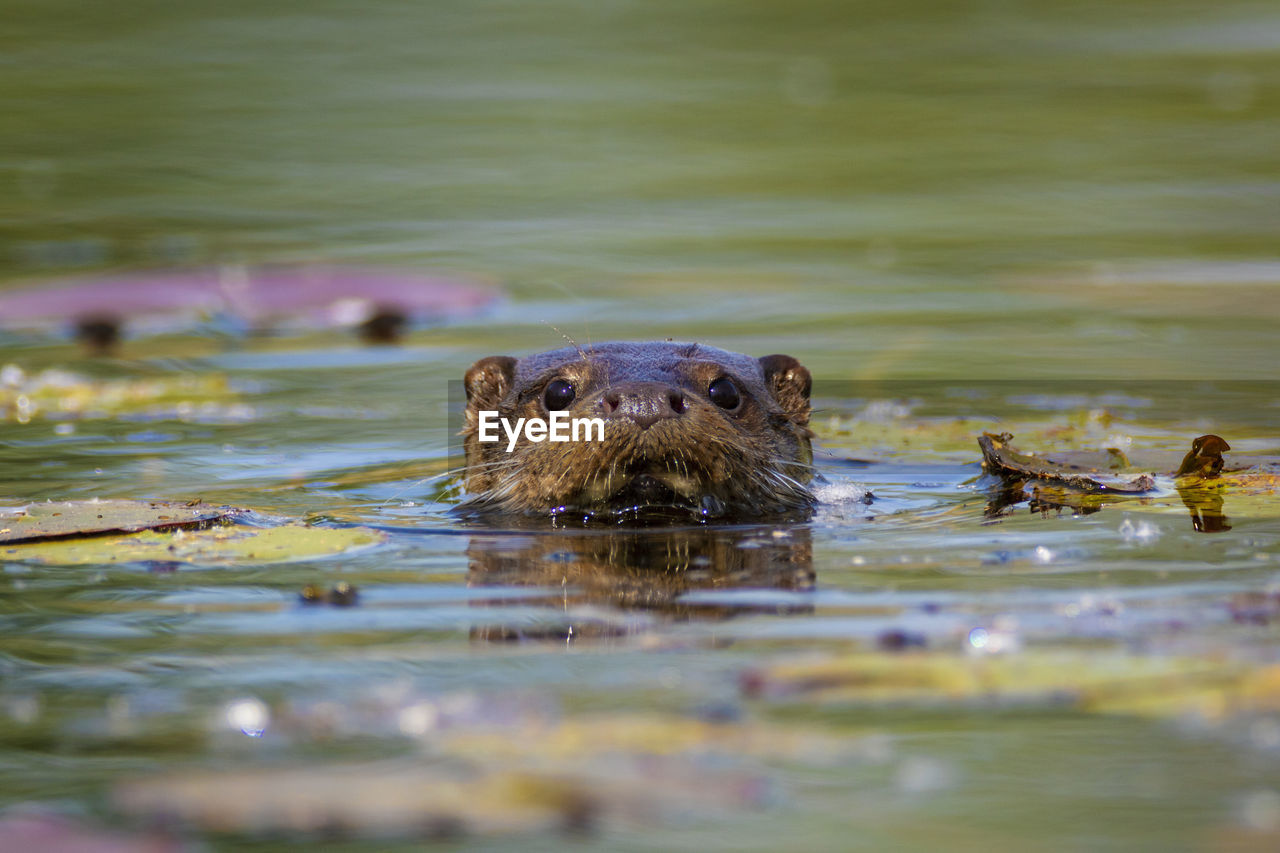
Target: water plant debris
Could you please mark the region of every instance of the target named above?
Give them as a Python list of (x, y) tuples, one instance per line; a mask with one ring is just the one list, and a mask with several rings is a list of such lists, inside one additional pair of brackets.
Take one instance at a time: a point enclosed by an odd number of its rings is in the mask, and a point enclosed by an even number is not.
[(1013, 437), (1010, 433), (985, 433), (977, 440), (983, 455), (983, 469), (989, 473), (1013, 479), (1048, 481), (1053, 484), (1093, 493), (1141, 494), (1155, 490), (1155, 478), (1149, 474), (1126, 477), (1103, 471), (1098, 468), (1050, 461), (1042, 457), (1021, 452), (1009, 444)]

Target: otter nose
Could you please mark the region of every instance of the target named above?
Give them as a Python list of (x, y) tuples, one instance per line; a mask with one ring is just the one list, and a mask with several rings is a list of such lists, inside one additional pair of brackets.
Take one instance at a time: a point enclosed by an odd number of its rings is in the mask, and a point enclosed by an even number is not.
[(638, 382), (614, 386), (601, 397), (601, 407), (608, 418), (627, 418), (643, 428), (647, 428), (661, 419), (679, 417), (686, 409), (686, 402), (683, 393), (678, 389), (662, 383)]

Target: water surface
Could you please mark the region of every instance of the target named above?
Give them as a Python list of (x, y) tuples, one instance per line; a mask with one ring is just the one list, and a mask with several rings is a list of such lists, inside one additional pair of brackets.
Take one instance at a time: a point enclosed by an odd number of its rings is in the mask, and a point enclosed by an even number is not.
[[(255, 509), (254, 523), (368, 524), (387, 533), (384, 545), (334, 558), (283, 564), (50, 566), (5, 561), (0, 591), (0, 801), (42, 805), (92, 825), (145, 833), (121, 786), (220, 771), (340, 780), (351, 764), (371, 767), (350, 790), (402, 773), (428, 795), (521, 772), (569, 786), (516, 821), (533, 797), (484, 793), (493, 810), (418, 830), (503, 849), (560, 848), (563, 826), (595, 825), (584, 841), (612, 849), (727, 848), (1269, 849), (1280, 829), (1276, 709), (1213, 716), (1191, 700), (1155, 716), (1033, 701), (837, 701), (752, 694), (752, 672), (855, 652), (953, 655), (957, 669), (989, 654), (1075, 653), (1087, 670), (1194, 659), (1255, 668), (1275, 663), (1279, 533), (1273, 496), (1224, 495), (1229, 531), (1200, 532), (1176, 491), (1090, 513), (991, 509), (992, 483), (979, 479), (977, 434), (1008, 429), (1048, 449), (1118, 447), (1180, 455), (1198, 434), (1221, 433), (1239, 453), (1277, 454), (1278, 285), (1280, 20), (1271, 4), (1091, 3), (811, 3), (310, 3), (104, 6), (11, 2), (0, 44), (0, 288), (138, 267), (318, 262), (460, 271), (502, 283), (511, 300), (486, 317), (413, 332), (400, 347), (372, 348), (328, 332), (256, 337), (187, 330), (126, 339), (115, 358), (90, 360), (66, 338), (9, 334), (0, 339), (0, 363), (103, 380), (225, 376), (228, 389), (207, 406), (175, 399), (100, 418), (5, 417), (0, 427), (1, 502), (100, 497), (201, 499)], [(790, 352), (813, 371), (818, 441), (849, 462), (824, 461), (826, 503), (811, 523), (622, 533), (477, 529), (449, 514), (449, 387), (477, 357), (555, 348), (570, 340), (684, 338), (753, 354)], [(359, 588), (358, 607), (303, 607), (299, 590), (346, 581)], [(756, 744), (669, 746), (711, 720)], [(220, 848), (265, 844), (262, 834), (181, 829)], [(549, 752), (559, 733), (590, 722), (575, 751)], [(574, 806), (578, 788), (600, 791), (600, 814)], [(641, 716), (659, 732), (618, 744)]]

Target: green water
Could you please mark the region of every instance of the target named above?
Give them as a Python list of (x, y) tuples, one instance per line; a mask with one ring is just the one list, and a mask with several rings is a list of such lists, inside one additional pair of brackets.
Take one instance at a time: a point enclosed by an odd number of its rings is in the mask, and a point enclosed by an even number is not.
[[(511, 301), (484, 319), (413, 332), (402, 347), (370, 350), (339, 334), (233, 339), (183, 332), (125, 341), (116, 359), (90, 360), (66, 339), (0, 336), (0, 363), (110, 379), (226, 374), (237, 396), (206, 416), (132, 415), (77, 421), (70, 433), (44, 418), (0, 421), (0, 503), (97, 497), (203, 499), (326, 524), (360, 522), (388, 530), (387, 545), (344, 557), (282, 566), (61, 568), (5, 563), (0, 586), (0, 802), (45, 804), (96, 825), (146, 827), (114, 805), (120, 782), (209, 769), (303, 768), (431, 753), (383, 718), (361, 724), (362, 698), (392, 690), (437, 703), (472, 692), (496, 704), (511, 693), (562, 716), (652, 710), (695, 719), (709, 707), (853, 744), (852, 758), (739, 756), (732, 768), (758, 779), (768, 794), (627, 822), (610, 818), (578, 844), (624, 849), (749, 848), (1268, 849), (1280, 827), (1275, 719), (1150, 719), (1059, 711), (781, 706), (742, 698), (742, 672), (793, 656), (871, 647), (895, 629), (958, 653), (973, 626), (1010, 623), (1023, 646), (1274, 663), (1275, 625), (1232, 618), (1239, 595), (1274, 592), (1280, 535), (1274, 502), (1226, 500), (1230, 531), (1200, 534), (1170, 492), (1140, 512), (1113, 505), (1091, 515), (1015, 513), (988, 525), (973, 442), (865, 447), (843, 423), (872, 400), (912, 401), (896, 428), (936, 415), (973, 417), (974, 432), (1022, 421), (1075, 423), (1093, 408), (1114, 410), (1093, 441), (1128, 435), (1136, 447), (1181, 453), (1196, 434), (1220, 432), (1241, 452), (1280, 453), (1275, 365), (1280, 358), (1280, 15), (1271, 3), (543, 2), (108, 4), (7, 0), (0, 43), (0, 288), (124, 269), (212, 264), (326, 262), (458, 271), (502, 283)], [(830, 479), (870, 486), (876, 504), (839, 504), (802, 528), (814, 589), (729, 581), (645, 597), (611, 577), (566, 588), (535, 570), (479, 587), (476, 563), (498, 545), (450, 517), (430, 478), (448, 465), (447, 388), (479, 356), (555, 348), (573, 340), (676, 337), (755, 354), (790, 352), (819, 379), (818, 439), (869, 466), (827, 468)], [(260, 740), (228, 731), (220, 710), (246, 696), (267, 703), (274, 724)], [(305, 583), (358, 585), (360, 607), (304, 612), (295, 597)], [(504, 849), (560, 849), (559, 832), (481, 830), (466, 843)], [(318, 702), (340, 721), (328, 740), (299, 723)], [(218, 846), (269, 845), (260, 835), (184, 833)], [(565, 774), (633, 773), (590, 755)], [(500, 628), (524, 642), (490, 642)]]

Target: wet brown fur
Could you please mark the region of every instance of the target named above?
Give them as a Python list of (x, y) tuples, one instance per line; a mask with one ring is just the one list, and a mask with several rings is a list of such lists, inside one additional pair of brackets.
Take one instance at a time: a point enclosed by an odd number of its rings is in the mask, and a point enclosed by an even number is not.
[[(679, 506), (706, 516), (757, 516), (808, 510), (812, 506), (809, 413), (809, 372), (790, 356), (772, 355), (759, 359), (697, 344), (614, 342), (584, 348), (570, 347), (518, 359), (498, 355), (477, 361), (466, 374), (467, 407), (465, 429), (467, 508), (527, 514), (624, 511), (637, 509), (624, 491), (635, 476), (645, 473), (671, 485)], [(542, 393), (555, 378), (573, 383), (577, 395), (567, 411), (571, 418), (605, 418), (605, 441), (531, 443), (522, 435), (513, 452), (508, 453), (505, 431), (497, 443), (478, 441), (479, 411), (494, 410), (514, 424), (517, 418), (548, 418)], [(683, 394), (684, 412), (643, 427), (630, 418), (608, 414), (602, 397), (612, 389), (634, 388), (668, 386)], [(707, 396), (709, 384), (724, 375), (733, 378), (743, 402), (732, 412), (716, 406)]]

